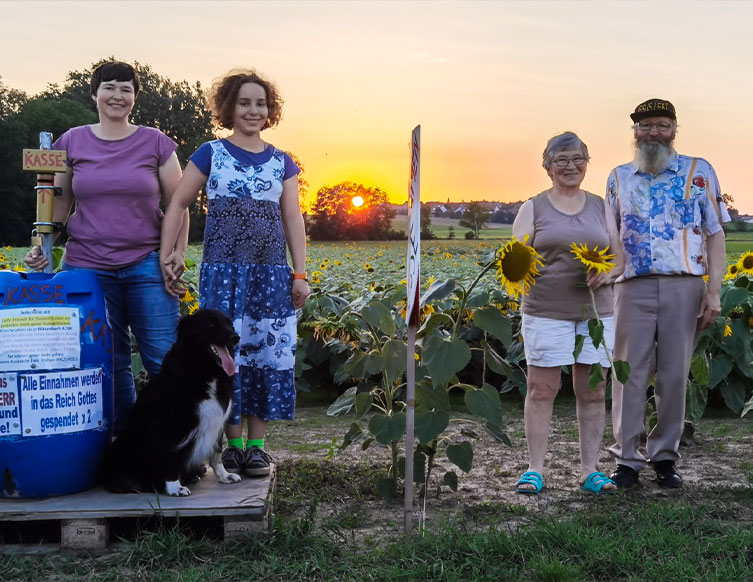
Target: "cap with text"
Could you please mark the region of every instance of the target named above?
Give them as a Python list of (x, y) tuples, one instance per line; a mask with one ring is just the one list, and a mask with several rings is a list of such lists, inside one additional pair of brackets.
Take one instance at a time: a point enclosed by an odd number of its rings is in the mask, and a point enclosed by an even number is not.
[(676, 121), (676, 114), (674, 105), (670, 102), (662, 99), (652, 98), (638, 105), (630, 116), (635, 123), (645, 118), (652, 117), (667, 117)]

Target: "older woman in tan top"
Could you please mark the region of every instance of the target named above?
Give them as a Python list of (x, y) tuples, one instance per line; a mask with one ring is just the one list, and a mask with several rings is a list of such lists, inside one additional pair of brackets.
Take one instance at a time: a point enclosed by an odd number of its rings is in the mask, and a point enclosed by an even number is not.
[[(529, 455), (529, 467), (516, 485), (518, 493), (537, 494), (543, 488), (543, 474), (554, 399), (559, 389), (561, 366), (571, 364), (579, 431), (581, 488), (594, 493), (606, 493), (616, 490), (614, 482), (596, 468), (605, 422), (605, 385), (603, 381), (593, 390), (588, 385), (590, 365), (595, 363), (610, 366), (603, 347), (596, 348), (588, 336), (588, 320), (595, 318), (589, 292), (584, 283), (594, 290), (598, 314), (604, 325), (604, 337), (610, 351), (614, 340), (613, 299), (612, 284), (622, 270), (622, 257), (613, 215), (605, 211), (604, 199), (581, 189), (589, 158), (587, 146), (572, 131), (550, 138), (543, 155), (543, 165), (552, 181), (552, 187), (528, 200), (522, 206), (513, 226), (513, 236), (521, 240), (527, 235), (530, 243), (544, 259), (544, 266), (529, 294), (522, 301), (522, 328), (527, 366), (527, 390), (524, 408), (524, 423)], [(608, 273), (590, 271), (586, 274), (571, 252), (571, 243), (609, 249), (615, 256), (615, 268)], [(587, 337), (579, 354), (574, 357), (576, 334)]]

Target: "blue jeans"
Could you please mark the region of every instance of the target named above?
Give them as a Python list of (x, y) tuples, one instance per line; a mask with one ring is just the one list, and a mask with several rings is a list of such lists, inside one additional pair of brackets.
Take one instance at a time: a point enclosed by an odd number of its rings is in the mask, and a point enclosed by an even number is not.
[(136, 396), (131, 366), (131, 346), (130, 331), (135, 337), (142, 362), (150, 377), (154, 377), (159, 373), (163, 358), (176, 339), (176, 328), (179, 317), (179, 299), (166, 293), (159, 265), (159, 254), (154, 251), (136, 263), (116, 270), (83, 269), (63, 263), (62, 268), (69, 271), (84, 270), (94, 270), (104, 293), (109, 322), (113, 333), (114, 367), (114, 431), (116, 435), (121, 431), (135, 401)]

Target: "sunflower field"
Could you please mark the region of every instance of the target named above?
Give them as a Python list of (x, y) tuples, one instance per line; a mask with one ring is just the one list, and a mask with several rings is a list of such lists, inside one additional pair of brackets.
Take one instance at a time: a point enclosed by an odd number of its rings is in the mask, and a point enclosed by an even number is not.
[[(416, 349), (416, 384), (414, 480), (427, 483), (438, 455), (445, 457), (462, 473), (470, 470), (473, 463), (473, 440), (484, 431), (507, 443), (500, 393), (525, 390), (526, 375), (520, 326), (519, 295), (535, 282), (535, 274), (545, 267), (524, 243), (488, 240), (476, 241), (426, 241), (421, 250), (421, 307)], [(337, 442), (339, 448), (380, 446), (391, 458), (390, 470), (378, 483), (384, 497), (393, 497), (404, 474), (404, 456), (401, 445), (405, 432), (405, 378), (407, 354), (405, 242), (312, 243), (308, 249), (307, 269), (312, 295), (299, 314), (299, 338), (296, 359), (296, 379), (298, 391), (326, 390), (335, 399), (328, 412), (332, 415), (353, 414), (353, 423)], [(729, 264), (722, 291), (722, 312), (716, 323), (702, 334), (692, 362), (687, 395), (687, 437), (710, 402), (722, 402), (739, 415), (753, 408), (750, 385), (753, 378), (753, 253), (747, 251), (738, 256), (727, 256)], [(181, 300), (182, 314), (198, 309), (198, 276), (202, 247), (192, 245), (187, 256), (188, 293)], [(449, 438), (445, 431), (452, 421), (450, 394), (461, 396), (468, 411), (475, 417), (477, 430), (465, 430), (461, 438)], [(0, 268), (23, 270), (22, 259), (25, 249), (0, 249)], [(575, 259), (598, 262), (605, 258), (604, 252), (573, 248)], [(441, 476), (441, 483), (456, 489), (459, 473), (452, 469)], [(134, 349), (134, 372), (144, 376), (137, 353)]]

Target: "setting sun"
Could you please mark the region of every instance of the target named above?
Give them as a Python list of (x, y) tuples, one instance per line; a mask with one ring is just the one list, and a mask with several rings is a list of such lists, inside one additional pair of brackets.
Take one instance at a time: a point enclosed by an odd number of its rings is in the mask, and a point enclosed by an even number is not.
[(364, 202), (364, 200), (362, 196), (354, 196), (351, 201), (353, 206), (358, 207), (359, 207), (363, 206)]

